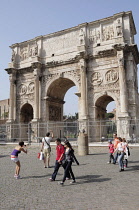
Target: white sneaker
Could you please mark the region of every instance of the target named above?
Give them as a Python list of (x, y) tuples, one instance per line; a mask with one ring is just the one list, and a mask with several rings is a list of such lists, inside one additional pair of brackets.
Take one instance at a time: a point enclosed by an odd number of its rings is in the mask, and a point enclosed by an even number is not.
[(69, 183), (71, 184), (76, 183), (76, 182), (77, 181), (73, 180)]
[(16, 175), (16, 179), (22, 179), (19, 174), (17, 177)]
[(63, 186), (64, 184), (64, 182), (59, 182), (58, 184)]

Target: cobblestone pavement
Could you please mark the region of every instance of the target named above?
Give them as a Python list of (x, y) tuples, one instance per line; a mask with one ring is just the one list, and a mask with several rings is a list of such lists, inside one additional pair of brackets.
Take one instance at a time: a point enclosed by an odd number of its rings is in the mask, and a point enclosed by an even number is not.
[[(57, 210), (95, 210), (93, 209), (102, 210), (139, 210), (139, 148), (131, 148), (131, 155), (129, 159), (129, 167), (123, 172), (119, 172), (118, 165), (107, 164), (108, 158), (108, 148), (104, 147), (90, 147), (90, 155), (88, 155), (83, 157), (76, 155), (80, 163), (80, 165), (73, 164), (73, 170), (76, 177), (77, 184), (70, 185), (68, 180), (63, 186), (58, 185), (58, 181), (62, 180), (63, 174), (63, 168), (61, 167), (57, 176), (57, 180), (51, 183), (48, 179), (51, 175), (54, 169), (55, 155), (55, 145), (52, 149), (51, 162), (51, 168), (44, 168), (42, 161), (37, 159), (37, 154), (39, 151), (39, 146), (29, 146), (28, 154), (21, 154), (19, 155), (21, 163), (21, 173), (22, 179), (17, 180), (13, 177), (14, 175), (15, 164), (10, 160), (9, 156), (14, 147), (13, 145), (8, 145), (4, 146), (0, 146), (0, 210)], [(75, 148), (75, 154), (77, 154), (77, 148)]]

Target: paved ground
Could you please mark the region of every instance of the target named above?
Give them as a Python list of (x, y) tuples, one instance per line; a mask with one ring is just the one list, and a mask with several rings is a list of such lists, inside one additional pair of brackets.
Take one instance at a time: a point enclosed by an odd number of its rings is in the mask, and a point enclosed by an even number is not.
[[(9, 156), (14, 146), (8, 145), (1, 145), (0, 148), (0, 210), (12, 210), (10, 209), (19, 210), (95, 210), (93, 209), (102, 210), (139, 210), (139, 149), (138, 147), (131, 149), (131, 155), (129, 159), (129, 167), (123, 172), (119, 172), (118, 165), (107, 164), (108, 158), (108, 149), (105, 147), (90, 147), (90, 155), (83, 157), (76, 156), (80, 162), (80, 166), (73, 165), (73, 170), (75, 174), (77, 183), (71, 186), (67, 180), (64, 186), (59, 186), (58, 183), (62, 178), (63, 174), (63, 170), (61, 167), (56, 181), (51, 183), (48, 179), (52, 173), (55, 155), (54, 145), (52, 149), (51, 164), (52, 168), (47, 169), (43, 168), (42, 161), (37, 159), (37, 154), (39, 150), (39, 146), (30, 146), (28, 154), (20, 154), (20, 159), (22, 167), (21, 172), (22, 180), (17, 180), (13, 177), (15, 164), (10, 160)], [(76, 148), (75, 151), (77, 153)]]

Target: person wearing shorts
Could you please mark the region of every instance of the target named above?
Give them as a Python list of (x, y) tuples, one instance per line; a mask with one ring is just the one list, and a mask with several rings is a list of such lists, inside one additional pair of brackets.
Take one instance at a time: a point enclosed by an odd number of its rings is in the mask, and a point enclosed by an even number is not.
[(15, 147), (16, 148), (12, 151), (11, 156), (11, 160), (16, 164), (15, 173), (14, 177), (17, 179), (20, 179), (21, 178), (19, 174), (20, 173), (20, 169), (21, 167), (20, 162), (18, 158), (18, 154), (22, 153), (20, 152), (22, 151), (27, 154), (27, 149), (25, 150), (24, 148), (27, 146), (23, 144), (25, 143), (23, 142), (19, 142), (19, 145)]
[[(53, 132), (52, 131), (47, 133), (46, 134), (46, 138), (45, 136), (42, 140), (42, 146), (41, 151), (43, 151), (44, 155), (44, 168), (49, 168), (50, 166), (50, 155), (51, 151), (50, 142), (54, 136), (53, 137)], [(51, 133), (51, 137), (50, 135)]]

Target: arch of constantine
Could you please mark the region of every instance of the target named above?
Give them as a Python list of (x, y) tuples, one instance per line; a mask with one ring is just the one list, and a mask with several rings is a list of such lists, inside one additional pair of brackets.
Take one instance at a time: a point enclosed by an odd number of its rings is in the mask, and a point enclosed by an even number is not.
[[(137, 46), (134, 41), (134, 37), (136, 30), (132, 14), (132, 12), (128, 12), (122, 12), (106, 18), (88, 23), (84, 23), (74, 27), (43, 36), (41, 36), (19, 43), (11, 45), (12, 53), (11, 62), (6, 70), (9, 75), (10, 81), (10, 105), (8, 125), (10, 126), (15, 123), (26, 123), (30, 122), (33, 128), (39, 122), (59, 122), (63, 120), (63, 111), (64, 97), (67, 91), (73, 86), (77, 86), (77, 94), (79, 107), (78, 111), (79, 115), (79, 128), (81, 132), (83, 131), (90, 136), (89, 141), (98, 141), (94, 138), (94, 134), (101, 131), (95, 127), (88, 126), (88, 122), (96, 122), (104, 119), (107, 105), (112, 101), (115, 101), (116, 107), (117, 135), (128, 139), (132, 135), (133, 129), (131, 125), (135, 124), (134, 131), (136, 136), (139, 136), (139, 130), (136, 126), (136, 121), (139, 117), (138, 81), (137, 76), (137, 65), (139, 62), (139, 54)], [(36, 136), (42, 136), (46, 134), (46, 129), (40, 129), (39, 134), (34, 130)], [(12, 139), (12, 131), (9, 127), (9, 135)], [(23, 129), (22, 133), (27, 134)]]

